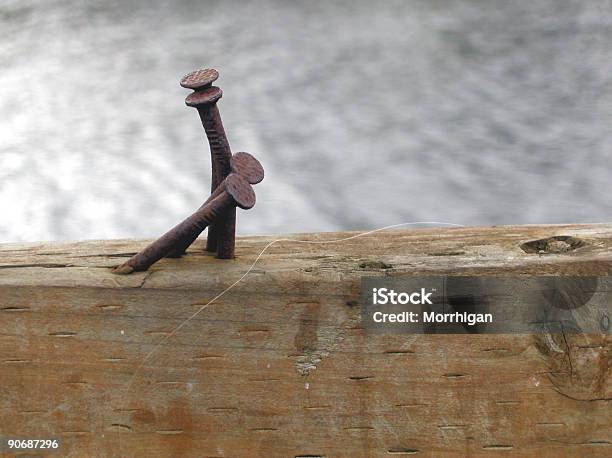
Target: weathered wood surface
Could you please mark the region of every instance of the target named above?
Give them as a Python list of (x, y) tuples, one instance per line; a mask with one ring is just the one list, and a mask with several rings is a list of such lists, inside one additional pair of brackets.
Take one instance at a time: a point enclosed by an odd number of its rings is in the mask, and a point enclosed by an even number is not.
[[(202, 252), (199, 240), (184, 259), (163, 260), (146, 273), (118, 277), (109, 271), (147, 243), (130, 241), (16, 244), (0, 245), (0, 437), (58, 437), (62, 442), (61, 456), (190, 457), (298, 457), (492, 456), (585, 457), (612, 456), (612, 340), (609, 336), (365, 335), (359, 320), (359, 279), (365, 275), (488, 275), (511, 274), (560, 275), (610, 275), (612, 268), (612, 224), (588, 225), (405, 230), (378, 233), (340, 243), (312, 244), (281, 242), (272, 246), (246, 279), (168, 339), (134, 377), (141, 360), (182, 321), (242, 275), (271, 237), (240, 237), (235, 261), (222, 261)], [(539, 245), (540, 253), (525, 253), (521, 244), (558, 235), (570, 235), (583, 242), (578, 248), (562, 241)], [(345, 237), (347, 233), (297, 235), (292, 238), (322, 241)]]

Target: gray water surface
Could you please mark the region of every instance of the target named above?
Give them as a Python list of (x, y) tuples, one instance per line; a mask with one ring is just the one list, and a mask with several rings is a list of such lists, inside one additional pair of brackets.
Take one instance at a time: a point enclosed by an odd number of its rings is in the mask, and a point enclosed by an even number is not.
[(371, 228), (410, 221), (445, 221), (471, 225), (607, 221), (612, 220), (612, 1), (523, 1), (258, 1), (254, 2), (11, 0), (0, 3), (0, 241), (149, 237), (162, 233), (201, 204), (210, 186), (209, 152), (196, 111), (183, 105), (188, 92), (177, 85), (182, 75), (196, 68), (217, 67), (224, 96), (219, 105), (232, 149), (254, 153), (266, 167), (266, 180), (256, 187), (257, 207), (238, 216), (240, 233), (269, 233)]

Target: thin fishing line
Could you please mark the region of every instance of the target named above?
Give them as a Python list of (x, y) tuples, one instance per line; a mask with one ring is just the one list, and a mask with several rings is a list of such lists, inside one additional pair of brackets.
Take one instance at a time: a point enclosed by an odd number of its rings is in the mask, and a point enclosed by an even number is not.
[(426, 224), (433, 225), (439, 225), (457, 227), (466, 227), (463, 225), (454, 223), (431, 221), (419, 221), (417, 222), (399, 223), (353, 235), (345, 238), (321, 241), (299, 240), (283, 238), (274, 240), (267, 244), (258, 255), (250, 266), (241, 277), (201, 307), (181, 323), (169, 334), (163, 337), (145, 357), (137, 367), (129, 383), (126, 392), (129, 392), (133, 382), (140, 370), (146, 363), (164, 343), (173, 337), (177, 332), (214, 302), (230, 291), (237, 285), (244, 280), (253, 269), (265, 252), (273, 245), (278, 242), (283, 242), (309, 244), (321, 244), (338, 243), (379, 232), (395, 228), (412, 225), (422, 225)]

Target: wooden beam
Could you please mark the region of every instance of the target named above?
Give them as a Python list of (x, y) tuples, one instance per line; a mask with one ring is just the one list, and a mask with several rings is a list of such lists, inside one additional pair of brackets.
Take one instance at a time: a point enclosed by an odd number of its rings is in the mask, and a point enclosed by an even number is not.
[(295, 243), (290, 240), (332, 241), (358, 233), (332, 233), (283, 236), (284, 241), (272, 245), (244, 280), (172, 334), (177, 327), (244, 274), (261, 251), (274, 237), (239, 237), (236, 261), (220, 260), (203, 251), (204, 243), (198, 240), (183, 259), (164, 259), (147, 272), (118, 277), (109, 271), (143, 247), (148, 241), (89, 241), (74, 243), (0, 244), (0, 435), (6, 438), (60, 438), (63, 456), (189, 457), (304, 456), (346, 457), (455, 456), (610, 456), (612, 452), (612, 339), (605, 335), (367, 335), (360, 325), (360, 278), (377, 275), (610, 275), (612, 268), (612, 224), (588, 225), (525, 226), (387, 231), (345, 241), (322, 244)]

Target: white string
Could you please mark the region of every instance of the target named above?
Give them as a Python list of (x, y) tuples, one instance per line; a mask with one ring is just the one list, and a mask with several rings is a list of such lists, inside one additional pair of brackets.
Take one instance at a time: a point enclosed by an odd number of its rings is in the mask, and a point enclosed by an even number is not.
[(153, 349), (149, 352), (137, 367), (128, 385), (127, 391), (128, 393), (136, 376), (145, 364), (163, 344), (171, 338), (189, 322), (197, 316), (211, 304), (220, 298), (236, 286), (249, 274), (266, 251), (273, 245), (278, 242), (300, 243), (311, 244), (325, 244), (342, 242), (379, 232), (399, 227), (414, 225), (422, 225), (426, 224), (459, 227), (466, 227), (463, 225), (454, 223), (430, 221), (421, 221), (417, 222), (410, 222), (391, 225), (350, 236), (345, 238), (321, 241), (299, 240), (282, 238), (271, 241), (264, 247), (244, 274), (237, 280), (202, 306), (190, 316), (181, 323), (171, 332), (157, 343)]

